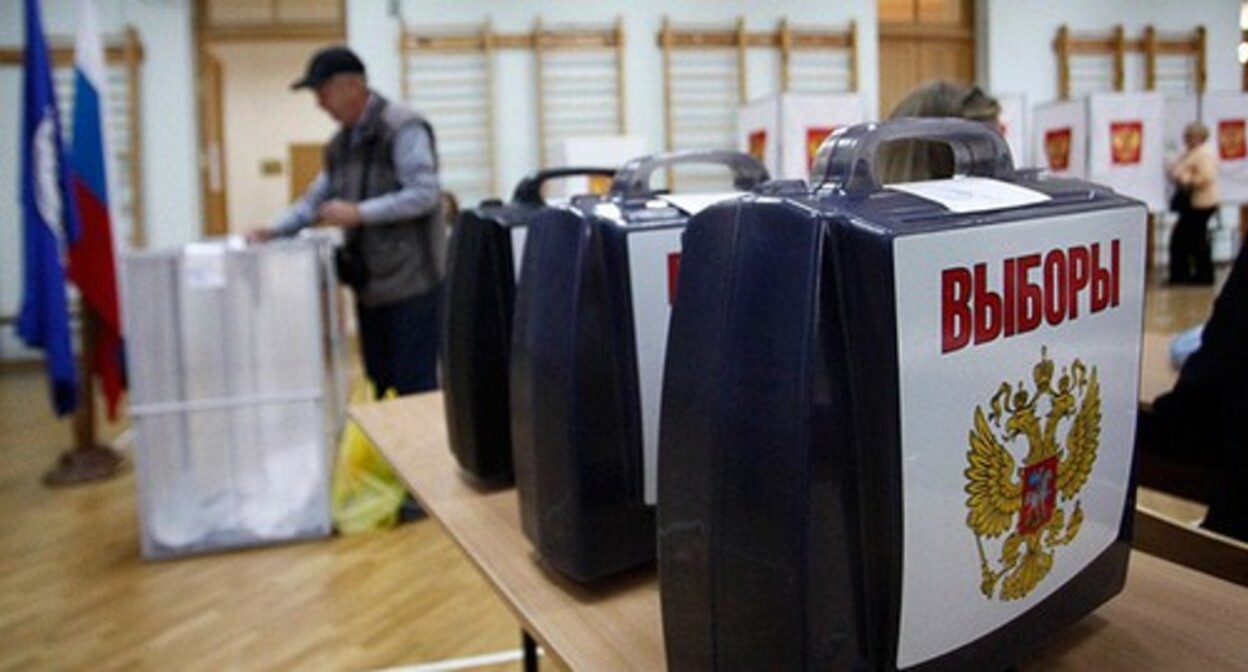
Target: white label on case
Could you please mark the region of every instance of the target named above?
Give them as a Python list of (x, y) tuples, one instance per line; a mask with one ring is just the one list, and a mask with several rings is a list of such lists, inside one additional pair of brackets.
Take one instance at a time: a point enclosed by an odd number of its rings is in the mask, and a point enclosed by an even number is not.
[(659, 417), (663, 373), (673, 292), (684, 227), (635, 231), (628, 235), (628, 249), (630, 268), (630, 282), (636, 342), (638, 380), (642, 426), (644, 461), (644, 495), (646, 504), (654, 505), (657, 500), (657, 461)]
[[(900, 415), (903, 528), (902, 594), (897, 665), (904, 669), (965, 646), (1024, 614), (1082, 571), (1117, 538), (1128, 494), (1138, 392), (1143, 295), (1145, 216), (1143, 208), (1122, 209), (901, 237), (894, 241)], [(1073, 430), (1080, 422), (1089, 432)]]

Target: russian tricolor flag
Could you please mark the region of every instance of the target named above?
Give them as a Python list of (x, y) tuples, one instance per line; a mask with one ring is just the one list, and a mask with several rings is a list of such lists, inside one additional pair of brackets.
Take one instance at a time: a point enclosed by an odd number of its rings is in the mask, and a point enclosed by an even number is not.
[(99, 377), (105, 395), (109, 417), (115, 418), (124, 383), (122, 335), (115, 265), (115, 255), (108, 196), (107, 143), (105, 116), (107, 100), (105, 60), (99, 36), (93, 0), (79, 0), (77, 32), (75, 46), (75, 89), (72, 144), (70, 160), (73, 188), (83, 234), (69, 249), (68, 275), (80, 289), (85, 321), (94, 317), (94, 350), (89, 355), (90, 372)]

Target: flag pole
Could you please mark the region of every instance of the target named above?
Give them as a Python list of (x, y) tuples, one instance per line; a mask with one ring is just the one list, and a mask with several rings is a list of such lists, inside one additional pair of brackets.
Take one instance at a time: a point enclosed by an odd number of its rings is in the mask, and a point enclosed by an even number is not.
[(84, 307), (80, 312), (82, 316), (81, 343), (81, 370), (84, 374), (79, 376), (79, 403), (73, 415), (74, 447), (62, 453), (55, 464), (43, 477), (44, 484), (49, 487), (60, 487), (94, 482), (111, 478), (120, 473), (124, 465), (124, 459), (114, 448), (96, 441), (94, 376), (92, 374), (91, 355), (95, 350), (98, 317), (90, 310)]
[(105, 61), (99, 40), (93, 0), (79, 0), (74, 55), (74, 135), (64, 196), (69, 205), (67, 212), (77, 225), (77, 234), (66, 236), (68, 259), (66, 275), (80, 291), (80, 376), (77, 383), (78, 403), (74, 411), (74, 447), (62, 454), (43, 480), (47, 486), (73, 485), (110, 478), (120, 472), (124, 461), (115, 450), (96, 441), (95, 379), (99, 377), (107, 398), (110, 418), (115, 415), (120, 388), (124, 386), (124, 372), (120, 370), (121, 336), (108, 196), (107, 161), (108, 146), (105, 113), (107, 102)]

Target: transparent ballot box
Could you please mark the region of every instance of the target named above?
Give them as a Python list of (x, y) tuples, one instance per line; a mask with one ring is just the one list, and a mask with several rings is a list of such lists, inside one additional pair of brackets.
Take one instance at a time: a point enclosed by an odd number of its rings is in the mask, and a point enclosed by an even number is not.
[(123, 265), (127, 350), (143, 555), (153, 558), (326, 535), (331, 531), (329, 500), (331, 449), (340, 427), (344, 402), (336, 283), (328, 244), (302, 240), (248, 248), (223, 242), (196, 243), (177, 250), (126, 255)]

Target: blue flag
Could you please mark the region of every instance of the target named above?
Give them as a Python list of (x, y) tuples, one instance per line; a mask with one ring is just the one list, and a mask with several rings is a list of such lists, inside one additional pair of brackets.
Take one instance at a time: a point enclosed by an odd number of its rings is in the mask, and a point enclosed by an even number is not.
[(58, 415), (65, 415), (77, 407), (77, 379), (68, 314), (64, 261), (68, 245), (77, 240), (80, 229), (70, 184), (70, 175), (62, 145), (61, 125), (52, 81), (49, 55), (42, 27), (38, 0), (26, 0), (26, 41), (24, 71), (24, 99), (20, 188), (24, 241), (24, 286), (17, 332), (28, 346), (44, 349), (54, 409)]

